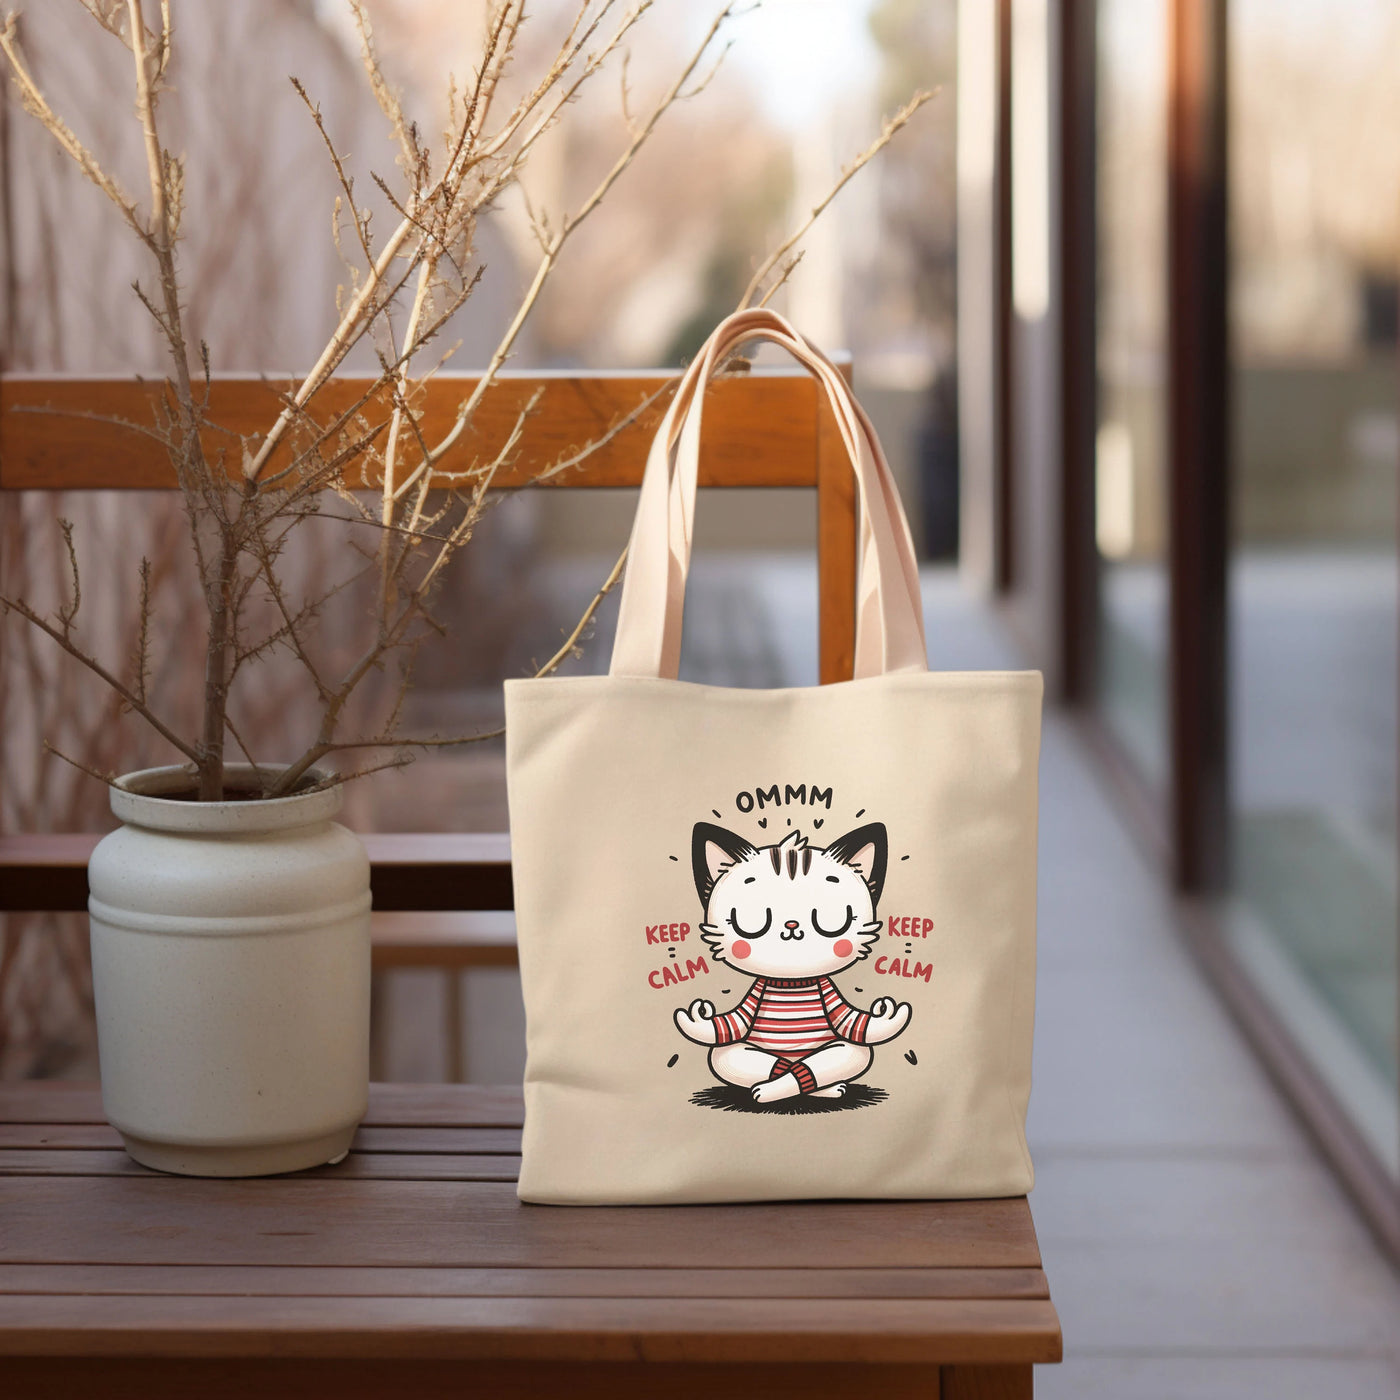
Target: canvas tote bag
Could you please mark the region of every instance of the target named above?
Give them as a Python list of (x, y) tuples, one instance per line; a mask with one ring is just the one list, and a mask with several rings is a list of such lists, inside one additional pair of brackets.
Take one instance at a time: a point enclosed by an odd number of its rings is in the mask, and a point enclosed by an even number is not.
[[(636, 516), (609, 675), (507, 681), (507, 762), (516, 908), (528, 1041), (521, 1199), (549, 1203), (655, 1203), (846, 1197), (926, 1198), (1022, 1194), (1033, 1182), (1023, 1129), (1030, 1084), (1033, 1006), (1037, 775), (1042, 685), (1039, 673), (929, 673), (915, 559), (894, 482), (870, 423), (831, 362), (775, 312), (752, 309), (723, 321), (683, 378), (651, 448)], [(756, 338), (781, 345), (816, 377), (833, 408), (859, 484), (860, 556), (855, 679), (822, 687), (759, 691), (694, 685), (676, 680), (706, 384), (730, 351)]]

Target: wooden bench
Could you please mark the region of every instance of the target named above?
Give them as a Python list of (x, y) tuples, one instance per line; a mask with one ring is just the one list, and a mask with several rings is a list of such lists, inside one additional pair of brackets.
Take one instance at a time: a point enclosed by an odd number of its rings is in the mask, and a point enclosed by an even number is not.
[[(0, 1088), (0, 1395), (101, 1396), (394, 1395), (712, 1396), (862, 1396), (1010, 1400), (1031, 1395), (1031, 1364), (1059, 1360), (1060, 1339), (1025, 1200), (576, 1210), (519, 1206), (512, 1191), (522, 1110), (518, 1093), (457, 1086), (378, 1086), (355, 1150), (343, 1165), (293, 1177), (235, 1183), (157, 1177), (124, 1157), (93, 1089), (41, 1082)], [(853, 482), (834, 424), (805, 374), (739, 376), (714, 386), (700, 484), (815, 488), (818, 522), (821, 681), (849, 678), (854, 647), (855, 505)], [(434, 966), (453, 970), (515, 961), (508, 837), (502, 834), (413, 836), (371, 835), (375, 967)], [(0, 490), (169, 489), (170, 467), (146, 439), (83, 418), (9, 412), (17, 406), (73, 407), (141, 421), (153, 388), (124, 380), (0, 379)], [(657, 376), (520, 376), (511, 376), (484, 401), (481, 439), (460, 451), (485, 452), (536, 388), (544, 388), (531, 446), (545, 460), (599, 434), (656, 387)], [(84, 910), (90, 835), (11, 835), (0, 838), (0, 912)], [(653, 422), (645, 418), (559, 486), (637, 486)], [(216, 379), (212, 416), (243, 432), (268, 421), (272, 392), (257, 379)], [(445, 375), (433, 385), (429, 408), (449, 414), (464, 386)]]
[[(851, 473), (831, 414), (810, 375), (796, 369), (729, 377), (710, 388), (701, 486), (813, 489), (817, 497), (820, 678), (824, 682), (850, 677), (854, 652), (856, 501)], [(389, 836), (374, 838), (375, 882), (374, 968), (433, 967), (448, 973), (445, 1007), (453, 1078), (461, 1079), (460, 970), (512, 964), (516, 961), (513, 920), (475, 917), (473, 910), (511, 910), (505, 837)], [(173, 489), (175, 481), (159, 443), (92, 418), (94, 414), (134, 422), (150, 421), (156, 385), (115, 377), (13, 375), (0, 378), (0, 491)], [(521, 407), (538, 391), (542, 396), (529, 430), (530, 457), (497, 475), (503, 489), (524, 485), (535, 467), (600, 436), (666, 381), (666, 373), (505, 374), (481, 405), (476, 438), (465, 438), (439, 463), (442, 471), (460, 470), (504, 439)], [(0, 911), (86, 910), (87, 837), (0, 837)], [(638, 487), (648, 444), (665, 406), (659, 403), (580, 466), (547, 482), (548, 489)], [(275, 418), (278, 404), (269, 385), (254, 376), (225, 375), (214, 379), (210, 417), (235, 431), (253, 434)], [(473, 376), (441, 373), (429, 385), (424, 411), (427, 430), (446, 429), (456, 405), (474, 384)], [(326, 389), (327, 404), (359, 397), (364, 381), (345, 375)], [(501, 863), (480, 853), (501, 850)]]
[(1032, 1394), (1032, 1364), (1060, 1360), (1061, 1339), (1025, 1198), (954, 1202), (829, 1203), (616, 1209), (521, 1206), (515, 1196), (522, 1106), (518, 1092), (467, 1086), (376, 1086), (353, 1152), (341, 1165), (280, 1178), (234, 1182), (160, 1176), (127, 1158), (92, 1086), (37, 1082), (0, 1086), (0, 1391), (8, 1400), (280, 1396), (396, 1397), (672, 1397), (875, 1400), (1024, 1400)]

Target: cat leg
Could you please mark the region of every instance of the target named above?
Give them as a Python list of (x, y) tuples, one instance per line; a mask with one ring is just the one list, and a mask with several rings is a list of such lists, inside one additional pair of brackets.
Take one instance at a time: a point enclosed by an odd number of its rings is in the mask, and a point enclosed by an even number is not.
[(867, 1071), (874, 1057), (868, 1047), (848, 1042), (835, 1042), (795, 1062), (770, 1059), (774, 1070), (785, 1070), (766, 1082), (754, 1084), (753, 1095), (757, 1103), (775, 1102), (802, 1094), (814, 1097), (835, 1098), (845, 1095), (848, 1081), (859, 1077)]
[(777, 1057), (741, 1042), (737, 1042), (715, 1047), (709, 1054), (709, 1065), (716, 1078), (739, 1087), (749, 1088), (768, 1080), (777, 1062)]
[(848, 1081), (857, 1079), (867, 1071), (873, 1059), (873, 1054), (868, 1047), (847, 1042), (838, 1042), (815, 1052), (807, 1057), (805, 1063), (817, 1087), (806, 1091), (813, 1097), (839, 1098), (845, 1094)]
[[(776, 1074), (764, 1082), (754, 1085), (752, 1091), (754, 1100), (759, 1103), (769, 1103), (797, 1096), (804, 1091), (796, 1074), (790, 1070)], [(801, 1060), (796, 1063), (801, 1068)]]
[(752, 1091), (755, 1102), (766, 1103), (793, 1097), (812, 1089), (814, 1082), (802, 1059), (779, 1056), (773, 1060), (773, 1065), (766, 1082), (754, 1086)]

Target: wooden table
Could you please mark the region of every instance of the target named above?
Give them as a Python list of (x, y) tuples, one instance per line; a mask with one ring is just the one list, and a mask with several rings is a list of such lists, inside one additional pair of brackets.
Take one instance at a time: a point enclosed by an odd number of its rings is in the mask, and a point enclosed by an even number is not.
[(585, 1209), (521, 1206), (514, 1196), (522, 1109), (518, 1092), (463, 1086), (376, 1086), (354, 1151), (342, 1165), (280, 1178), (227, 1182), (160, 1176), (127, 1159), (92, 1087), (30, 1082), (0, 1087), (0, 1396), (33, 1397), (342, 1397), (701, 1397), (1011, 1400), (1032, 1395), (1032, 1363), (1059, 1361), (1062, 1344), (1026, 1200)]

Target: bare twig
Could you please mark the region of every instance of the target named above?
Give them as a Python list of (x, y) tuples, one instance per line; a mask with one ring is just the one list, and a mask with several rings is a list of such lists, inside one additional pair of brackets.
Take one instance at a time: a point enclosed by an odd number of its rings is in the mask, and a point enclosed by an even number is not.
[(46, 740), (43, 745), (44, 752), (51, 754), (78, 770), (108, 786), (115, 785), (117, 778), (113, 772), (100, 770), (64, 752)]
[(150, 558), (142, 556), (140, 570), (140, 591), (136, 646), (133, 659), (134, 683), (134, 692), (141, 703), (146, 704), (149, 675), (149, 640), (152, 611), (152, 568)]
[(60, 624), (65, 640), (71, 636), (71, 630), (81, 605), (81, 589), (79, 568), (73, 538), (73, 523), (61, 517), (58, 522), (64, 543), (70, 574), (70, 595), (68, 601), (60, 605), (59, 614)]
[(21, 600), (0, 596), (0, 610), (13, 611), (47, 635), (118, 694), (137, 713), (168, 742), (193, 761), (198, 761), (198, 753), (194, 746), (184, 741), (167, 725), (137, 695), (93, 657), (79, 647), (60, 629), (56, 628)]
[(759, 265), (739, 301), (739, 309), (749, 306), (768, 277), (785, 259), (850, 180), (883, 150), (919, 109), (936, 95), (937, 90), (920, 90), (895, 113), (884, 121), (880, 134), (859, 156), (843, 169), (835, 183), (825, 196), (813, 206), (805, 220)]
[(621, 579), (626, 565), (627, 553), (624, 549), (602, 586), (582, 614), (579, 621), (565, 642), (548, 661), (535, 672), (537, 678), (553, 674), (563, 662), (573, 655), (584, 632), (604, 600)]

